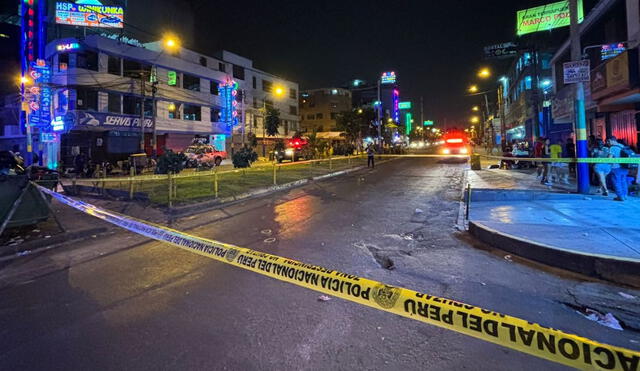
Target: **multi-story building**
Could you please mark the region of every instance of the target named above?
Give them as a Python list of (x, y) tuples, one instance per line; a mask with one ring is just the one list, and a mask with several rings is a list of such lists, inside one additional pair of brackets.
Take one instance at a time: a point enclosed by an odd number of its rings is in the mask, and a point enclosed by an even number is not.
[(338, 131), (337, 126), (337, 116), (344, 111), (348, 111), (352, 109), (352, 98), (350, 90), (339, 88), (323, 88), (304, 91), (300, 93), (300, 125), (303, 132), (311, 132), (315, 130), (319, 132), (333, 132)]
[[(640, 80), (639, 76), (640, 62), (638, 51), (640, 44), (640, 6), (637, 0), (600, 0), (585, 17), (579, 29), (581, 46), (584, 54), (581, 58), (590, 60), (591, 74), (591, 82), (585, 84), (585, 102), (587, 125), (587, 134), (603, 139), (612, 135), (625, 140), (627, 144), (637, 147), (640, 143)], [(575, 91), (573, 84), (564, 84), (563, 73), (563, 63), (571, 60), (571, 45), (568, 39), (558, 49), (553, 57), (555, 93), (552, 106), (554, 123), (565, 124), (567, 131), (573, 131)]]
[[(248, 133), (253, 133), (261, 140), (266, 140), (263, 128), (265, 107), (279, 108), (282, 123), (278, 136), (289, 136), (298, 129), (298, 85), (254, 68), (251, 60), (223, 50), (214, 57), (178, 47), (175, 51), (164, 50), (160, 42), (136, 46), (98, 35), (90, 35), (83, 39), (71, 38), (51, 41), (46, 48), (46, 59), (52, 67), (51, 85), (54, 89), (52, 110), (59, 124), (61, 162), (68, 163), (77, 152), (85, 152), (95, 160), (118, 160), (139, 151), (141, 135), (140, 116), (143, 109), (144, 123), (144, 150), (149, 154), (153, 153), (152, 143), (155, 136), (159, 155), (165, 148), (181, 151), (195, 139), (199, 137), (229, 151), (246, 140)], [(232, 97), (223, 94), (225, 84), (235, 90)], [(228, 114), (236, 120), (220, 117)], [(224, 111), (231, 108), (235, 113)]]

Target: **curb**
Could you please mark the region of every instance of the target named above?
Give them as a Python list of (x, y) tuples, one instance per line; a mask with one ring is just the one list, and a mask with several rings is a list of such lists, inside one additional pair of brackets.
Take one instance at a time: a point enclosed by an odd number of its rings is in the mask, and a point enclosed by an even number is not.
[(629, 260), (601, 255), (593, 255), (580, 253), (558, 248), (497, 231), (480, 223), (469, 221), (469, 232), (479, 240), (494, 247), (537, 262), (566, 270), (625, 285), (640, 287), (640, 261)]
[(10, 260), (28, 255), (36, 254), (70, 242), (77, 242), (88, 238), (93, 235), (97, 235), (107, 232), (109, 228), (105, 227), (98, 227), (69, 232), (65, 232), (58, 234), (46, 239), (43, 238), (15, 246), (0, 246), (0, 248), (11, 247), (17, 247), (12, 253), (0, 255), (0, 261), (5, 261)]
[(353, 168), (339, 171), (310, 178), (303, 179), (283, 184), (254, 190), (234, 196), (208, 201), (200, 202), (196, 204), (166, 209), (166, 213), (171, 217), (178, 217), (195, 212), (205, 211), (234, 202), (245, 200), (256, 197), (262, 196), (308, 184), (313, 181), (318, 181), (345, 174), (361, 170), (366, 167), (363, 166)]

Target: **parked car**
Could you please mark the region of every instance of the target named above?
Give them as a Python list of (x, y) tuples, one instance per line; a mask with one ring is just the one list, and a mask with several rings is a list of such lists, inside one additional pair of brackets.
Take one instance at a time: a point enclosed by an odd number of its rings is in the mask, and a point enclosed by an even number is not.
[(194, 144), (186, 148), (183, 153), (187, 156), (186, 167), (196, 168), (199, 167), (208, 167), (219, 166), (223, 160), (227, 158), (227, 152), (217, 150), (213, 145), (201, 144)]

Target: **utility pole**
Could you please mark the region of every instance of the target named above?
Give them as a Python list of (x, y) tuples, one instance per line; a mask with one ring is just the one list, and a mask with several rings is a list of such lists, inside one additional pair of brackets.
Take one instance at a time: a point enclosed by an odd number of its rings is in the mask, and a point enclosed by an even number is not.
[(382, 151), (382, 122), (381, 113), (382, 109), (381, 94), (381, 81), (380, 76), (377, 81), (377, 108), (378, 134), (378, 150), (380, 154)]
[[(588, 150), (586, 130), (586, 118), (584, 94), (584, 85), (582, 81), (575, 84), (575, 117), (576, 149), (576, 154), (578, 159), (587, 157)], [(572, 61), (578, 61), (582, 59), (578, 18), (578, 8), (577, 4), (578, 0), (569, 0), (570, 12), (570, 23), (571, 55)], [(577, 189), (578, 193), (586, 194), (590, 193), (589, 171), (587, 163), (579, 162), (576, 167), (577, 173)]]
[(505, 106), (504, 102), (505, 90), (505, 83), (501, 81), (498, 91), (498, 102), (499, 106), (500, 124), (500, 133), (501, 139), (500, 143), (501, 147), (500, 146), (501, 151), (504, 151), (506, 144), (506, 129)]
[(424, 143), (425, 138), (424, 121), (424, 117), (423, 100), (423, 96), (421, 96), (420, 99), (420, 122), (418, 126), (423, 130), (421, 130), (422, 134), (422, 140)]
[(145, 75), (144, 71), (141, 71), (140, 76), (141, 99), (140, 110), (140, 131), (141, 135), (140, 144), (140, 153), (145, 153), (145, 149), (144, 126), (144, 117), (145, 95)]

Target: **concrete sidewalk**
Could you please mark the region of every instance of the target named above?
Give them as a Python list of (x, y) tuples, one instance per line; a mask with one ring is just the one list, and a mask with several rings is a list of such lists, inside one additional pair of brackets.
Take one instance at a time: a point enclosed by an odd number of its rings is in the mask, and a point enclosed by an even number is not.
[(468, 170), (467, 178), (472, 190), (469, 217), (469, 229), (472, 234), (486, 243), (506, 251), (553, 266), (621, 283), (640, 286), (640, 199), (632, 196), (625, 202), (613, 201), (614, 194), (607, 197), (596, 195), (581, 195), (570, 193), (574, 189), (573, 185), (556, 185), (549, 187), (540, 184), (533, 170), (512, 170), (487, 169), (478, 171)]

